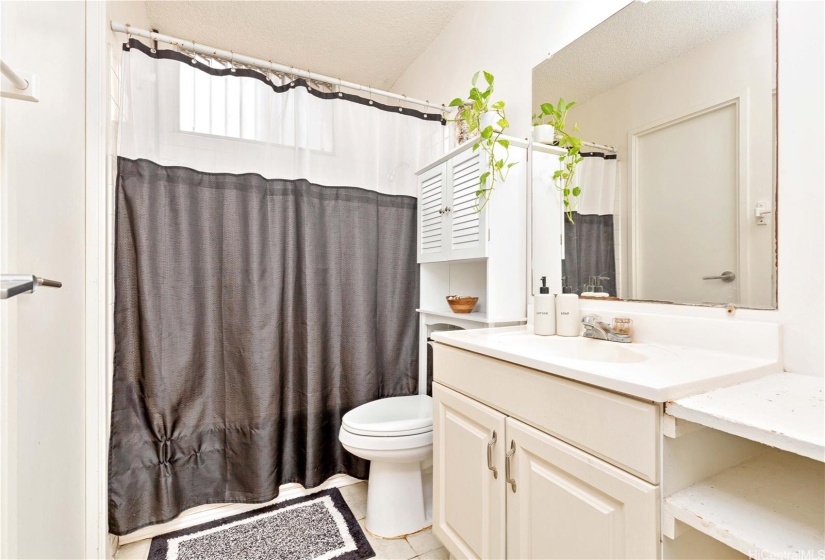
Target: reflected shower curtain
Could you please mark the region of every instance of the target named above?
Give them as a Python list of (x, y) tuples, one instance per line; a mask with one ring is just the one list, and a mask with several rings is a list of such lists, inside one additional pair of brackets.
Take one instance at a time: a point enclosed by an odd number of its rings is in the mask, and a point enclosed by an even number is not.
[(337, 438), (344, 412), (378, 398), (418, 392), (416, 222), (415, 171), (440, 150), (441, 116), (397, 108), (244, 69), (221, 69), (217, 63), (170, 51), (153, 51), (133, 40), (124, 52), (122, 115), (116, 198), (115, 271), (115, 354), (109, 470), (109, 528), (117, 536), (173, 518), (187, 508), (209, 503), (264, 502), (277, 497), (279, 485), (294, 481), (312, 488), (338, 472), (366, 478), (368, 464), (344, 451)]
[(616, 155), (597, 152), (581, 153), (584, 159), (578, 166), (578, 184), (582, 191), (573, 216), (574, 224), (565, 218), (564, 223), (564, 259), (562, 265), (563, 284), (565, 291), (579, 294), (590, 289), (591, 277), (602, 278), (596, 282), (611, 296), (617, 297), (616, 264), (614, 237), (614, 211), (616, 183), (618, 175)]

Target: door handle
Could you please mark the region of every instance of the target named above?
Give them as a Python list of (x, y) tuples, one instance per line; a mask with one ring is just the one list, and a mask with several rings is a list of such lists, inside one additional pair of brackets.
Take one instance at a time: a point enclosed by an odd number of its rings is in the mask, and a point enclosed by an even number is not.
[(514, 454), (516, 450), (515, 441), (511, 439), (511, 445), (510, 451), (506, 453), (505, 472), (506, 482), (511, 485), (511, 489), (514, 494), (516, 491), (516, 483), (515, 479), (511, 478), (511, 461)]
[(492, 471), (494, 479), (497, 479), (497, 468), (493, 465), (492, 450), (497, 441), (497, 434), (495, 430), (492, 433), (492, 437), (491, 441), (487, 445), (487, 466), (490, 471)]
[(704, 280), (721, 280), (727, 283), (733, 282), (736, 278), (736, 274), (731, 271), (724, 271), (721, 275), (717, 276), (706, 276), (701, 278)]

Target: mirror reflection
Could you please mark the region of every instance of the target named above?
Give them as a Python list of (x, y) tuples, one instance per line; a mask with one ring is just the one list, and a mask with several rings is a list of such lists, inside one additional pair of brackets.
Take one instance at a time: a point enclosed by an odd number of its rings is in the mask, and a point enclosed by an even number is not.
[[(563, 216), (562, 290), (588, 296), (698, 304), (727, 304), (758, 308), (775, 308), (776, 4), (771, 2), (654, 1), (633, 3), (536, 67), (533, 72), (533, 106), (573, 102), (566, 119), (566, 130), (583, 140), (574, 184), (581, 189), (577, 197), (568, 192), (570, 216)], [(559, 253), (556, 240), (533, 238), (535, 255)], [(534, 204), (533, 222), (559, 219), (558, 209)]]

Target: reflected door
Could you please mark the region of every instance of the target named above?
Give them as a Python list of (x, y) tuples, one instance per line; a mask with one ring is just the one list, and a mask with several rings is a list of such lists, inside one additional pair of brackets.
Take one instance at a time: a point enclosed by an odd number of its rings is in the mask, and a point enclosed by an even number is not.
[(740, 273), (738, 243), (738, 204), (739, 180), (738, 103), (734, 102), (661, 125), (633, 136), (633, 251), (633, 298), (698, 303), (739, 303)]

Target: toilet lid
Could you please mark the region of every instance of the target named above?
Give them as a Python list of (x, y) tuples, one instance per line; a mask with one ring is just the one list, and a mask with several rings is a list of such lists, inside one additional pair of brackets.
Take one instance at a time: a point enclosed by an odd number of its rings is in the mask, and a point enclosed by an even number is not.
[(346, 413), (343, 418), (343, 426), (345, 430), (355, 434), (377, 436), (396, 436), (417, 434), (431, 431), (433, 421), (432, 398), (426, 395), (408, 396), (384, 398), (364, 404)]

